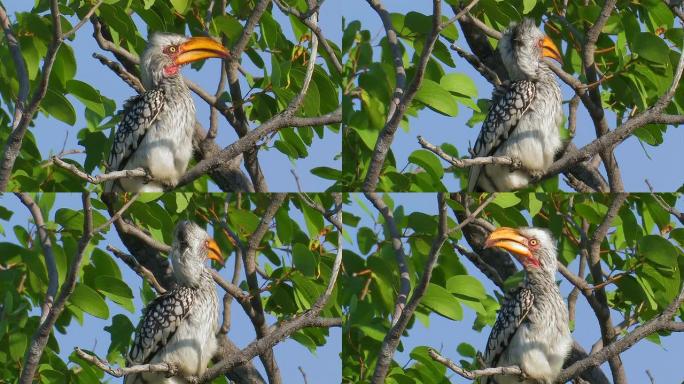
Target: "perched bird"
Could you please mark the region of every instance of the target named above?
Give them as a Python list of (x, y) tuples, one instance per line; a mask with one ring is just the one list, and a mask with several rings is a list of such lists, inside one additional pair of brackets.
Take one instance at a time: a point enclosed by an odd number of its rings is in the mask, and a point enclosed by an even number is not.
[(557, 268), (557, 253), (553, 238), (547, 230), (536, 228), (523, 228), (515, 229), (503, 227), (497, 229), (490, 234), (485, 243), (485, 247), (500, 247), (510, 252), (525, 268), (525, 279), (518, 289), (506, 295), (488, 340), (484, 358), (486, 364), (491, 367), (516, 365), (520, 367), (526, 378), (523, 382), (516, 376), (498, 376), (490, 377), (491, 381), (499, 384), (520, 383), (540, 383), (549, 384), (555, 381), (572, 346), (572, 338), (570, 334), (568, 312), (555, 280)]
[(222, 262), (221, 255), (216, 243), (204, 230), (194, 223), (183, 221), (178, 224), (174, 232), (174, 238), (170, 255), (176, 286), (149, 303), (137, 328), (134, 342), (128, 354), (128, 365), (150, 364), (164, 362), (174, 364), (178, 370), (178, 375), (167, 379), (165, 373), (139, 373), (127, 375), (125, 384), (160, 383), (185, 383), (182, 376), (196, 376), (203, 373), (217, 348), (216, 335), (218, 328), (218, 299), (211, 274), (204, 263), (207, 258)]
[(474, 166), (470, 168), (468, 191), (472, 193), (476, 188), (485, 191), (507, 191), (527, 187), (531, 177), (540, 175), (552, 164), (554, 157), (562, 145), (559, 129), (563, 117), (561, 92), (553, 73), (542, 58), (548, 57), (561, 62), (560, 52), (551, 39), (543, 34), (529, 18), (518, 24), (514, 24), (504, 32), (497, 48), (511, 80), (494, 92), (491, 106), (472, 151), (474, 157), (499, 156), (511, 157), (521, 161), (522, 169), (511, 170), (509, 166), (496, 165)]
[(208, 37), (189, 37), (165, 33), (153, 33), (141, 58), (141, 76), (146, 92), (131, 98), (124, 104), (122, 118), (117, 130), (108, 163), (108, 172), (139, 168), (145, 169), (151, 177), (152, 181), (139, 178), (122, 178), (105, 184), (105, 192), (121, 191), (138, 192), (159, 192), (174, 186), (185, 171), (192, 154), (192, 140), (195, 118), (195, 107), (192, 99), (180, 73), (181, 66), (196, 61), (213, 57), (224, 58), (229, 57), (229, 51), (219, 43)]

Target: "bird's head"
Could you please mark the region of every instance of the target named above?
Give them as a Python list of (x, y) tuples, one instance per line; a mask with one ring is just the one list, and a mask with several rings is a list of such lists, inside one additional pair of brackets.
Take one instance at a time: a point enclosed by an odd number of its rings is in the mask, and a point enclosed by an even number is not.
[(512, 80), (533, 79), (537, 79), (540, 68), (546, 68), (546, 64), (543, 60), (544, 57), (548, 57), (562, 63), (561, 55), (559, 50), (552, 40), (541, 31), (535, 24), (533, 20), (527, 18), (517, 24), (512, 24), (503, 34), (499, 42), (498, 48), (504, 64)]
[(515, 228), (502, 227), (491, 232), (485, 242), (485, 248), (498, 247), (506, 250), (512, 254), (523, 266), (529, 272), (536, 272), (542, 270), (547, 272), (554, 276), (557, 269), (557, 252), (554, 240), (548, 230), (531, 227)]
[(203, 271), (205, 267), (204, 263), (208, 258), (223, 263), (221, 253), (216, 242), (209, 236), (207, 232), (195, 223), (187, 221), (181, 221), (177, 225), (174, 231), (174, 236), (172, 244), (171, 259), (175, 276), (177, 280), (185, 285), (194, 286), (198, 285)]
[(207, 37), (190, 37), (174, 34), (157, 32), (152, 34), (141, 58), (141, 71), (143, 84), (148, 88), (157, 86), (165, 80), (178, 77), (182, 66), (189, 63), (214, 57), (224, 59), (229, 57), (230, 53), (228, 49), (211, 38)]

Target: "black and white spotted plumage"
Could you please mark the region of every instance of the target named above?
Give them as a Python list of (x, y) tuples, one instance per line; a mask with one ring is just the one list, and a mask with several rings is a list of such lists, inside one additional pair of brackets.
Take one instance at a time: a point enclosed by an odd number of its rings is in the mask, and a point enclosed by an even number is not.
[[(501, 94), (494, 98), (473, 149), (474, 155), (477, 157), (493, 156), (496, 150), (500, 147), (502, 142), (508, 139), (513, 130), (516, 128), (520, 119), (527, 111), (536, 93), (536, 87), (533, 81), (525, 80), (521, 80), (511, 83), (505, 88), (500, 90)], [(470, 170), (470, 181), (477, 181), (483, 166), (473, 166)], [(481, 177), (488, 177), (486, 174)]]
[[(121, 122), (117, 128), (112, 148), (109, 155), (108, 166), (109, 171), (120, 171), (125, 169), (131, 155), (137, 150), (148, 131), (164, 109), (164, 91), (161, 87), (147, 91), (142, 94), (129, 98), (123, 105)], [(108, 189), (111, 190), (115, 185), (111, 185)], [(111, 184), (119, 183), (117, 180)]]
[(554, 156), (562, 146), (559, 129), (562, 120), (562, 100), (560, 90), (553, 73), (543, 60), (545, 56), (560, 59), (555, 46), (536, 26), (532, 20), (526, 19), (520, 23), (513, 25), (503, 33), (498, 48), (504, 64), (510, 76), (510, 80), (494, 91), (492, 103), (475, 144), (472, 153), (474, 157), (505, 156), (520, 161), (523, 169), (511, 170), (509, 166), (494, 165), (472, 166), (469, 174), (468, 191), (507, 191), (526, 187), (532, 177), (542, 173), (553, 162)]
[(497, 366), (502, 353), (510, 343), (512, 338), (519, 327), (525, 320), (534, 301), (534, 294), (528, 289), (520, 286), (519, 288), (506, 294), (504, 301), (498, 313), (497, 319), (488, 338), (484, 356), (485, 363), (489, 366)]
[(129, 359), (136, 364), (147, 364), (158, 350), (165, 347), (168, 342), (175, 333), (180, 325), (187, 317), (193, 305), (194, 289), (181, 286), (158, 297), (148, 304), (141, 322), (136, 330), (136, 336), (129, 353)]
[(228, 57), (228, 50), (210, 38), (204, 37), (189, 38), (184, 36), (165, 33), (153, 33), (140, 60), (142, 83), (147, 91), (126, 101), (123, 109), (122, 120), (117, 130), (109, 158), (108, 171), (143, 168), (150, 178), (131, 177), (118, 179), (105, 184), (104, 192), (160, 192), (174, 187), (185, 172), (193, 152), (192, 142), (196, 114), (194, 102), (180, 72), (180, 68), (187, 63), (211, 57)]
[(515, 290), (505, 295), (495, 323), (488, 339), (484, 355), (484, 360), (488, 367), (507, 366), (519, 366), (526, 377), (523, 381), (518, 376), (502, 375), (488, 377), (483, 382), (493, 384), (551, 384), (555, 381), (572, 346), (572, 339), (569, 328), (568, 312), (555, 280), (557, 269), (557, 252), (554, 240), (548, 231), (538, 228), (499, 228), (489, 235), (485, 247), (495, 246), (508, 250), (525, 268), (525, 277), (521, 285)]
[(218, 260), (216, 244), (203, 229), (193, 223), (184, 221), (177, 225), (170, 255), (176, 286), (149, 303), (137, 328), (135, 338), (128, 355), (127, 366), (160, 363), (170, 363), (176, 366), (180, 375), (168, 378), (164, 373), (137, 373), (126, 376), (125, 384), (174, 384), (186, 383), (181, 377), (201, 375), (206, 369), (217, 348), (216, 335), (218, 328), (218, 319), (219, 303), (212, 276), (204, 263), (208, 257)]

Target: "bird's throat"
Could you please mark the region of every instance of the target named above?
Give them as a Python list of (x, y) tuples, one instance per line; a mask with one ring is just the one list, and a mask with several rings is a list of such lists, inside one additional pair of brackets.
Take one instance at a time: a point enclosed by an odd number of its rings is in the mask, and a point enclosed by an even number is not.
[(180, 69), (180, 66), (175, 65), (171, 64), (172, 65), (165, 66), (163, 70), (166, 77), (174, 76), (177, 75)]

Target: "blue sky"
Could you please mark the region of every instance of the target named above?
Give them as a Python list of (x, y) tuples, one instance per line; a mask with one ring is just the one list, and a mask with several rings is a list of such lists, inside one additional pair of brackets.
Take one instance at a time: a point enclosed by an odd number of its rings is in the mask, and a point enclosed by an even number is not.
[[(341, 377), (341, 371), (339, 355), (341, 349), (341, 328), (331, 328), (326, 345), (317, 349), (315, 355), (295, 341), (288, 339), (274, 347), (274, 354), (285, 383), (304, 383), (298, 367), (302, 367), (310, 383), (324, 382), (331, 377)], [(72, 320), (66, 334), (55, 333), (61, 348), (60, 355), (65, 361), (76, 346), (92, 350), (101, 357), (105, 358), (110, 344), (110, 334), (104, 330), (105, 326), (111, 325), (111, 318), (118, 313), (128, 317), (134, 325), (137, 325), (142, 308), (140, 296), (141, 280), (139, 276), (117, 258), (113, 257), (122, 272), (122, 279), (130, 285), (134, 295), (135, 313), (130, 313), (107, 299), (110, 310), (110, 319), (104, 320), (85, 314), (83, 326)], [(256, 338), (253, 326), (240, 305), (233, 301), (231, 313), (232, 324), (228, 336), (238, 347), (243, 348)], [(10, 224), (2, 223), (6, 236), (0, 235), (0, 241), (17, 242), (12, 227), (16, 225), (26, 227), (31, 219), (28, 211), (13, 194), (0, 195), (0, 205), (14, 212)], [(60, 193), (57, 197), (52, 214), (59, 208), (82, 209), (80, 194), (70, 193)], [(121, 250), (127, 250), (112, 227), (99, 246), (102, 250), (109, 244)], [(234, 253), (219, 274), (229, 281), (232, 277)], [(303, 229), (305, 226), (303, 217), (293, 208), (293, 218)], [(124, 380), (105, 375), (110, 383), (122, 383)], [(253, 360), (256, 367), (266, 377), (258, 358)], [(267, 324), (274, 324), (275, 318), (267, 315)], [(35, 308), (33, 315), (39, 315), (39, 308)], [(51, 215), (50, 220), (55, 218)], [(221, 290), (218, 295), (222, 296)]]
[[(309, 157), (292, 162), (283, 154), (274, 148), (259, 151), (260, 163), (271, 192), (297, 191), (297, 186), (291, 170), (295, 170), (305, 191), (322, 191), (334, 183), (330, 180), (325, 180), (311, 174), (310, 170), (315, 167), (324, 166), (337, 169), (341, 168), (341, 160), (334, 157), (341, 152), (341, 135), (326, 129), (324, 137), (320, 140), (316, 135), (312, 146), (308, 149)], [(77, 64), (77, 72), (75, 78), (88, 83), (100, 90), (103, 95), (115, 101), (118, 111), (127, 99), (136, 93), (111, 71), (92, 57), (92, 53), (97, 52), (113, 59), (111, 54), (100, 49), (92, 36), (92, 25), (87, 23), (77, 32), (74, 42), (68, 42), (74, 50)], [(77, 134), (80, 129), (85, 127), (84, 106), (71, 96), (67, 95), (76, 109), (77, 119), (75, 126), (70, 126), (58, 120), (40, 114), (31, 130), (37, 139), (39, 149), (45, 158), (50, 154), (57, 154), (64, 148), (68, 149), (83, 148), (78, 145)], [(207, 60), (199, 72), (189, 68), (183, 69), (183, 75), (191, 79), (213, 95), (215, 91), (219, 72), (219, 59)], [(330, 1), (322, 5), (319, 23), (328, 38), (337, 41), (341, 41), (341, 24), (339, 3)], [(237, 140), (237, 134), (221, 116), (217, 141), (219, 147), (225, 147)], [(209, 126), (209, 108), (204, 101), (191, 92), (197, 108), (197, 118), (207, 130)], [(4, 3), (11, 20), (15, 20), (14, 12), (30, 11), (33, 1), (10, 1)], [(274, 10), (275, 19), (283, 26), (283, 31), (290, 40), (295, 41), (290, 22), (279, 10)], [(251, 73), (258, 76), (262, 73), (245, 55), (242, 64)], [(133, 19), (142, 35), (146, 37), (147, 29), (138, 17), (134, 15)], [(85, 156), (74, 155), (70, 158), (84, 162)], [(242, 86), (243, 94), (250, 88), (243, 80)], [(270, 57), (265, 55), (266, 68), (270, 68)], [(71, 17), (70, 21), (75, 24), (77, 18)], [(318, 63), (325, 65), (323, 60), (319, 59)], [(252, 130), (258, 125), (251, 125)]]
[[(684, 179), (684, 168), (671, 166), (684, 160), (681, 148), (684, 143), (684, 128), (670, 127), (664, 137), (664, 143), (657, 147), (650, 147), (645, 144), (646, 153), (636, 137), (629, 138), (615, 150), (615, 155), (620, 165), (626, 191), (648, 191), (644, 180), (648, 179), (657, 191), (672, 191), (680, 187)], [(459, 103), (459, 114), (455, 117), (443, 116), (426, 108), (419, 112), (418, 116), (409, 118), (410, 130), (398, 129), (391, 147), (396, 158), (397, 168), (402, 169), (408, 162), (409, 155), (414, 151), (421, 148), (416, 138), (419, 134), (433, 144), (438, 145), (447, 142), (457, 147), (460, 154), (467, 154), (467, 147), (475, 143), (480, 130), (480, 124), (470, 129), (466, 124), (473, 112)], [(364, 0), (348, 0), (342, 14), (348, 23), (354, 20), (360, 20), (363, 28), (369, 30), (372, 37), (372, 45), (376, 46), (385, 35), (380, 19)], [(475, 81), (479, 98), (490, 98), (492, 87), (480, 74), (454, 52), (452, 56), (456, 64), (456, 68), (450, 68), (442, 64), (446, 73), (465, 73)], [(579, 148), (595, 139), (594, 127), (585, 108), (581, 104), (578, 113), (577, 128), (574, 142)], [(430, 15), (432, 10), (430, 1), (384, 1), (385, 8), (391, 13), (407, 13), (412, 10)], [(449, 174), (443, 182), (449, 191), (459, 190), (458, 181)], [(563, 91), (564, 100), (569, 100), (573, 95), (572, 90), (559, 80)], [(615, 115), (607, 112), (606, 117), (610, 128), (615, 128)], [(453, 14), (448, 6), (443, 5), (443, 14), (450, 18)], [(461, 34), (458, 45), (467, 50), (467, 44)], [(374, 58), (378, 61), (380, 50), (377, 46)], [(411, 46), (403, 42), (408, 52), (412, 52)], [(561, 181), (561, 186), (568, 190), (567, 185)], [(567, 116), (568, 108), (565, 103), (564, 111)]]
[[(462, 358), (456, 351), (456, 347), (462, 342), (469, 343), (479, 350), (483, 350), (491, 328), (486, 326), (480, 333), (471, 329), (476, 313), (471, 309), (464, 306), (463, 321), (454, 321), (435, 314), (429, 315), (430, 326), (426, 329), (420, 321), (415, 321), (413, 327), (408, 332), (409, 336), (402, 337), (404, 352), (395, 353), (395, 361), (402, 366), (410, 362), (409, 354), (416, 346), (428, 346), (441, 351), (442, 355), (457, 362)], [(643, 340), (621, 355), (627, 376), (631, 383), (649, 383), (645, 370), (650, 370), (657, 383), (678, 383), (684, 381), (684, 367), (673, 363), (676, 359), (684, 355), (684, 333), (674, 333), (669, 336), (661, 338), (662, 346)], [(572, 335), (587, 351), (600, 337), (600, 331), (595, 315), (581, 294), (577, 302), (575, 330)], [(437, 216), (436, 194), (396, 193), (391, 195), (396, 207), (403, 205), (406, 216), (415, 211)], [(374, 227), (374, 220), (355, 202), (345, 207), (345, 211), (362, 218), (357, 228), (347, 228), (349, 237), (356, 239), (356, 230), (364, 225), (382, 233), (381, 227)], [(495, 285), (466, 259), (462, 257), (461, 261), (470, 274), (482, 282), (489, 295), (494, 296)], [(561, 275), (556, 276), (561, 282), (560, 289), (565, 298), (572, 287)], [(451, 379), (452, 383), (471, 383), (455, 373)], [(614, 325), (624, 320), (618, 312), (611, 311)], [(359, 198), (368, 208), (373, 206), (360, 194), (354, 194), (352, 201)], [(361, 254), (356, 244), (345, 243), (345, 248)], [(610, 378), (610, 370), (606, 362), (602, 368)], [(569, 269), (576, 271), (578, 266), (571, 264)], [(462, 239), (462, 245), (468, 249), (468, 244)], [(372, 210), (377, 218), (378, 213)], [(450, 209), (449, 214), (453, 218)]]

